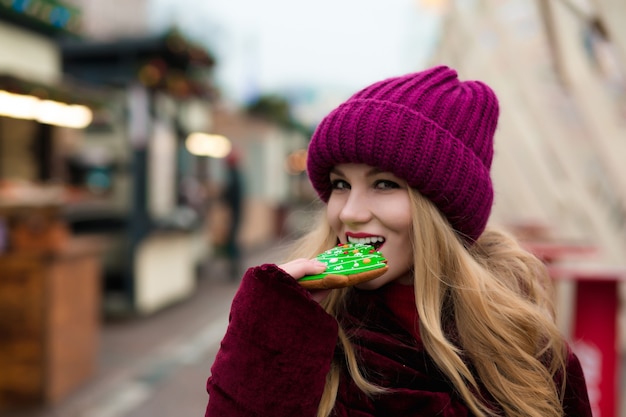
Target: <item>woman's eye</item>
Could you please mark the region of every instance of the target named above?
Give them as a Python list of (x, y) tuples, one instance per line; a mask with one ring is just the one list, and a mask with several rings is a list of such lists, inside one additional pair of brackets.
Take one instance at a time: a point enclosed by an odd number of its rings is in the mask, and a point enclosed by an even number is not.
[(333, 190), (337, 190), (350, 189), (350, 185), (345, 181), (343, 180), (337, 179), (331, 181), (331, 186)]
[(393, 181), (387, 180), (377, 180), (374, 184), (374, 188), (377, 189), (381, 190), (394, 189), (400, 188), (399, 184)]

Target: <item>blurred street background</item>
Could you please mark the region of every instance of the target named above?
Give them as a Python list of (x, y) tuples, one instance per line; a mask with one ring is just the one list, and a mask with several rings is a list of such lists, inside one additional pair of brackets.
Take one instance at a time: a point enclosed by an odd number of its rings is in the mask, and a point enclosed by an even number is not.
[(320, 0), (314, 2), (219, 0), (0, 0), (0, 417), (154, 417), (203, 415), (207, 399), (204, 385), (227, 324), (230, 303), (246, 267), (281, 260), (284, 245), (303, 232), (317, 203), (305, 173), (306, 147), (316, 125), (325, 114), (359, 88), (381, 79), (444, 63), (457, 69), (461, 79), (480, 79), (493, 86), (502, 103), (493, 168), (496, 193), (492, 222), (511, 230), (527, 249), (545, 261), (555, 282), (559, 325), (583, 362), (595, 417), (626, 416), (626, 195), (626, 1), (617, 0)]

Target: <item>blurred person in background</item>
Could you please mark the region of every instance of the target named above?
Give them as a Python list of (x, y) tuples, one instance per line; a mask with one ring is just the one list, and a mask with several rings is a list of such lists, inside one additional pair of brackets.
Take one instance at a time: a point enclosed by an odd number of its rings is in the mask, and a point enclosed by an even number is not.
[(226, 183), (222, 195), (222, 199), (225, 203), (229, 211), (229, 221), (225, 244), (225, 251), (229, 264), (229, 272), (231, 280), (238, 280), (241, 276), (241, 252), (238, 240), (238, 236), (242, 219), (243, 186), (240, 169), (240, 157), (238, 151), (234, 150), (226, 157)]
[[(493, 201), (493, 189), (490, 174), (494, 136), (499, 116), (499, 103), (492, 89), (480, 81), (460, 81), (455, 70), (440, 65), (423, 71), (384, 80), (362, 89), (330, 113), (318, 126), (309, 146), (307, 175), (325, 205), (317, 226), (295, 245), (291, 259), (279, 265), (269, 263), (248, 269), (232, 303), (230, 323), (207, 382), (209, 398), (205, 416), (311, 416), (366, 417), (381, 416), (500, 416), (533, 417), (592, 416), (584, 377), (579, 361), (556, 326), (550, 285), (545, 266), (505, 232), (487, 226)], [(304, 276), (321, 273), (326, 266), (313, 258), (319, 253), (346, 242), (371, 243), (388, 259), (388, 270), (378, 278), (354, 287), (308, 292), (296, 281)]]

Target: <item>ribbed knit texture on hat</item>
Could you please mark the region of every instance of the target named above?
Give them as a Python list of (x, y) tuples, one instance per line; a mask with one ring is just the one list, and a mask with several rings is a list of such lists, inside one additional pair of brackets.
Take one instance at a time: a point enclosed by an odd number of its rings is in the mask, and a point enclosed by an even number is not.
[(476, 240), (484, 230), (490, 214), (493, 201), (493, 188), (489, 172), (493, 155), (493, 139), (499, 115), (498, 101), (493, 91), (484, 83), (477, 81), (459, 81), (456, 71), (444, 66), (439, 66), (424, 71), (384, 80), (362, 89), (326, 116), (318, 126), (309, 145), (307, 167), (309, 178), (321, 199), (327, 203), (331, 193), (330, 172), (335, 165), (343, 163), (363, 163), (392, 173), (401, 178), (434, 203), (460, 235), (469, 242)]

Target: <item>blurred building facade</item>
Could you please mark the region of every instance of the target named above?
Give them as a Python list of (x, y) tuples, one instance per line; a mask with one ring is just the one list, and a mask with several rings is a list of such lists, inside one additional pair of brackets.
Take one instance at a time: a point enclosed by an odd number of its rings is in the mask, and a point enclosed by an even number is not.
[(75, 240), (63, 220), (63, 208), (81, 192), (68, 188), (69, 173), (64, 159), (84, 140), (84, 128), (91, 120), (93, 110), (102, 104), (105, 98), (100, 92), (66, 78), (63, 73), (59, 39), (78, 36), (80, 25), (80, 11), (66, 3), (41, 0), (28, 2), (1, 2), (0, 7), (0, 148), (0, 335), (0, 409), (10, 406), (58, 401), (92, 375), (95, 369), (99, 322), (99, 280), (100, 274), (99, 247), (93, 240)]
[[(49, 120), (54, 114), (44, 112), (46, 106), (58, 108), (78, 104), (95, 104), (96, 95), (75, 83), (68, 82), (63, 75), (61, 51), (57, 39), (77, 35), (79, 20), (78, 10), (58, 4), (56, 14), (58, 19), (54, 18), (49, 8), (46, 14), (45, 7), (51, 5), (44, 0), (28, 7), (10, 3), (0, 7), (0, 35), (2, 39), (0, 63), (0, 89), (3, 93), (1, 110), (3, 135), (0, 144), (0, 178), (26, 180), (53, 180), (63, 176), (62, 168), (53, 162), (54, 156), (62, 153), (80, 139), (81, 133), (57, 120)], [(52, 136), (59, 137), (56, 142), (52, 140)], [(19, 139), (11, 139), (17, 135)]]
[(95, 232), (112, 237), (114, 242), (104, 258), (106, 275), (105, 302), (111, 309), (132, 310), (146, 314), (157, 310), (190, 294), (194, 286), (194, 272), (220, 243), (221, 231), (229, 220), (227, 209), (219, 199), (219, 188), (224, 185), (226, 168), (223, 159), (192, 155), (186, 145), (186, 137), (195, 132), (224, 135), (240, 155), (245, 187), (244, 219), (240, 235), (241, 244), (247, 247), (265, 244), (276, 237), (286, 204), (293, 196), (294, 177), (303, 176), (302, 171), (291, 176), (284, 167), (286, 158), (294, 149), (305, 147), (307, 138), (273, 121), (251, 117), (245, 110), (223, 102), (211, 76), (216, 62), (211, 53), (174, 28), (164, 33), (150, 33), (147, 29), (147, 1), (137, 1), (129, 8), (124, 1), (103, 2), (72, 0), (82, 11), (84, 40), (66, 40), (62, 46), (64, 72), (72, 77), (108, 91), (116, 103), (96, 115), (96, 119), (88, 129), (78, 165), (89, 165), (89, 160), (107, 159), (109, 179), (106, 199), (97, 204), (74, 205), (68, 215), (75, 231), (88, 234)]

